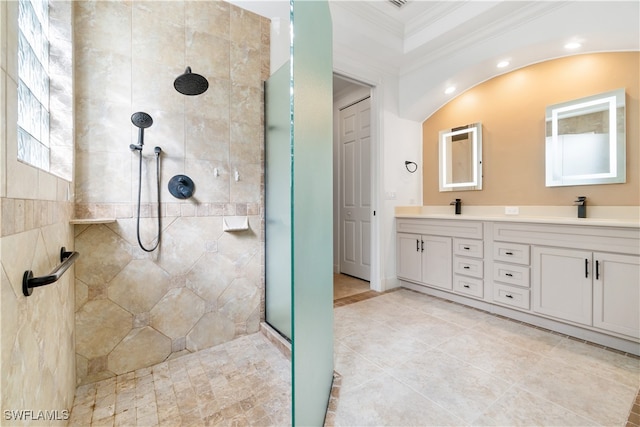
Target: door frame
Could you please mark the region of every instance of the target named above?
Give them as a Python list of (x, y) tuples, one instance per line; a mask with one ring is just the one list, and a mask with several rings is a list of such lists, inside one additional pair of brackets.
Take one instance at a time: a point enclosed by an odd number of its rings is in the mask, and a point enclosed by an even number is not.
[[(370, 177), (372, 210), (376, 213), (371, 218), (370, 289), (377, 291), (382, 291), (382, 284), (380, 254), (380, 229), (382, 222), (380, 217), (382, 213), (379, 204), (379, 192), (381, 177), (379, 146), (380, 133), (379, 109), (379, 92), (375, 84), (366, 82), (358, 78), (354, 78), (334, 70), (334, 76), (361, 86), (369, 88), (371, 123), (371, 152)], [(344, 100), (338, 103), (334, 97), (334, 164), (333, 168), (334, 178), (334, 225), (334, 249), (335, 253), (334, 260), (334, 272), (339, 272), (341, 254), (340, 249), (341, 234), (340, 200), (341, 196), (340, 183), (340, 170), (342, 162), (339, 146), (339, 120), (339, 114), (340, 110), (365, 98), (367, 95), (349, 100)]]

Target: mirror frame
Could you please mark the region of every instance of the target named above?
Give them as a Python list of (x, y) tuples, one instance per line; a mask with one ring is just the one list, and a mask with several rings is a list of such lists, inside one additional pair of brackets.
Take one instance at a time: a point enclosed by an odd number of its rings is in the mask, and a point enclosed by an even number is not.
[[(457, 191), (482, 190), (482, 126), (480, 122), (467, 125), (445, 130), (439, 131), (439, 187), (441, 192), (448, 191)], [(466, 133), (470, 135), (472, 142), (472, 157), (471, 164), (473, 181), (455, 183), (451, 181), (451, 173), (453, 162), (451, 151), (451, 145), (447, 143), (451, 138)]]
[[(551, 105), (546, 108), (545, 135), (545, 174), (547, 187), (622, 183), (626, 182), (626, 117), (625, 88), (615, 90), (558, 104)], [(579, 109), (591, 109), (581, 115), (602, 111), (608, 111), (609, 123), (608, 145), (609, 157), (609, 168), (607, 172), (573, 175), (564, 175), (562, 169), (563, 162), (567, 153), (563, 151), (558, 136), (559, 128), (558, 121), (564, 117), (571, 117), (573, 111)], [(622, 108), (621, 123), (618, 123), (618, 108)], [(575, 118), (582, 114), (574, 113)]]

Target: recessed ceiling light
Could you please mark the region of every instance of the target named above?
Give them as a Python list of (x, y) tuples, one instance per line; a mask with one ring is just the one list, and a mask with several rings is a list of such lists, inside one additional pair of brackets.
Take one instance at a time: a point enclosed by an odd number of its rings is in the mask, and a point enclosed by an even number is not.
[(504, 60), (499, 62), (498, 61), (497, 66), (498, 68), (502, 68), (506, 67), (510, 64), (509, 61)]
[(456, 88), (454, 87), (456, 86), (449, 86), (449, 87), (445, 89), (445, 94), (450, 94), (454, 92)]
[(571, 42), (566, 44), (563, 46), (567, 49), (576, 49), (582, 46), (581, 45), (579, 42)]

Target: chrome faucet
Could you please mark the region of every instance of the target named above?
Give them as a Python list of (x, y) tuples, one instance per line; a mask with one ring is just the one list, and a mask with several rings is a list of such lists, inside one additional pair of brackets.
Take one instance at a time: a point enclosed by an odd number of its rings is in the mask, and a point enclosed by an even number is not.
[(457, 215), (461, 214), (461, 199), (456, 199), (449, 204), (451, 205), (455, 205), (455, 214)]
[(577, 196), (577, 200), (575, 202), (574, 200), (574, 205), (578, 205), (578, 218), (586, 218), (586, 201), (587, 197), (585, 196)]

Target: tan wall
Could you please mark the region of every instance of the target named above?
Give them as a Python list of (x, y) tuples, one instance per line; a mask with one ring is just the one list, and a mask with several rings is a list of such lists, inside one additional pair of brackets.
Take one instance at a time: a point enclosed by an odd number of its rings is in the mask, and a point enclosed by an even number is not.
[[(588, 205), (609, 206), (640, 205), (640, 112), (639, 108), (640, 74), (640, 54), (636, 52), (579, 55), (540, 63), (494, 78), (467, 91), (444, 106), (423, 123), (423, 158), (424, 166), (423, 205), (445, 205), (455, 198), (462, 198), (464, 205), (571, 205), (577, 195), (588, 196)], [(545, 188), (545, 108), (549, 105), (612, 90), (618, 88), (626, 88), (627, 173), (626, 184), (615, 184)], [(438, 175), (438, 131), (479, 121), (483, 124), (483, 191), (439, 192)]]
[[(72, 267), (55, 283), (34, 289), (31, 296), (25, 297), (21, 289), (24, 272), (30, 269), (36, 277), (46, 275), (60, 263), (60, 249), (74, 250), (73, 227), (69, 222), (73, 215), (72, 183), (17, 160), (17, 66), (18, 2), (0, 2), (0, 19), (2, 54), (0, 62), (0, 104), (2, 108), (0, 139), (0, 200), (1, 210), (0, 233), (0, 316), (1, 356), (0, 367), (1, 425), (66, 425), (65, 418), (72, 406), (75, 391), (74, 292)], [(56, 49), (61, 45), (71, 46), (70, 31), (60, 31), (62, 25), (70, 27), (71, 3), (59, 1), (50, 8), (50, 17), (59, 20), (52, 45), (57, 54), (50, 61), (51, 73), (60, 72), (71, 63), (71, 49)], [(52, 118), (70, 113), (72, 91), (68, 88), (63, 96), (52, 78), (51, 95), (52, 145), (58, 142), (60, 123)], [(64, 149), (72, 152), (73, 138), (64, 138)], [(70, 173), (72, 155), (63, 161), (66, 173)], [(40, 415), (39, 411), (47, 411), (46, 420), (33, 421)]]
[[(269, 21), (225, 2), (154, 1), (150, 2), (75, 2), (76, 70), (76, 217), (81, 218), (117, 218), (115, 223), (76, 227), (76, 248), (83, 253), (76, 266), (76, 314), (78, 379), (87, 383), (155, 364), (175, 355), (206, 348), (258, 330), (263, 308), (264, 264), (263, 201), (263, 80), (269, 76)], [(154, 146), (162, 147), (162, 239), (159, 249), (149, 255), (138, 247), (136, 235), (136, 211), (138, 176), (138, 154), (130, 152), (128, 144), (137, 142), (137, 130), (130, 121), (131, 113), (144, 110), (155, 120), (145, 133), (141, 235), (144, 243), (150, 247), (156, 233), (156, 201)], [(209, 91), (197, 96), (185, 96), (175, 91), (172, 81), (188, 67), (209, 79)], [(176, 174), (190, 175), (196, 187), (193, 199), (177, 200), (167, 190), (167, 182)], [(248, 215), (251, 230), (237, 233), (222, 232), (223, 215)], [(241, 179), (233, 179), (236, 169)]]

